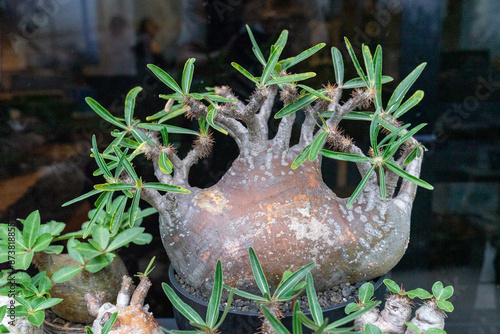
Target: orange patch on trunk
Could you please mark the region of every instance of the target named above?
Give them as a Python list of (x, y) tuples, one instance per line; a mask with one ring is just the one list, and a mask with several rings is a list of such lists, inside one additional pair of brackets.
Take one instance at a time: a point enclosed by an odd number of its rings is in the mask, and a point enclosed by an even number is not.
[(210, 253), (209, 252), (205, 252), (203, 255), (203, 259), (206, 260), (210, 257)]

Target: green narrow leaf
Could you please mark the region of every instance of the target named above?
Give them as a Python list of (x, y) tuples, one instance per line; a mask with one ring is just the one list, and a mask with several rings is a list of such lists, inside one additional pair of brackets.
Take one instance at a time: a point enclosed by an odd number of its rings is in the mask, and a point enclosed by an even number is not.
[(325, 142), (328, 135), (328, 132), (323, 132), (316, 136), (316, 137), (311, 144), (308, 156), (309, 161), (314, 161), (317, 157), (320, 151), (323, 147)]
[(283, 49), (281, 46), (277, 46), (271, 54), (268, 61), (265, 66), (261, 78), (261, 85), (265, 85), (276, 65)]
[(394, 111), (393, 116), (395, 118), (399, 118), (409, 110), (415, 106), (422, 100), (424, 96), (424, 92), (421, 90), (417, 90), (413, 95), (398, 108)]
[(229, 134), (225, 130), (216, 124), (215, 125), (215, 120), (217, 112), (217, 109), (211, 105), (208, 108), (208, 112), (206, 118), (207, 122), (211, 127), (220, 132), (226, 135)]
[(416, 333), (421, 333), (420, 327), (419, 329), (415, 324), (414, 324), (410, 322), (406, 322), (406, 326), (410, 329), (414, 331)]
[(323, 92), (314, 89), (305, 85), (299, 84), (296, 86), (299, 87), (310, 93), (315, 96), (324, 100), (332, 102), (333, 100), (321, 93)]
[(312, 275), (309, 271), (306, 276), (306, 284), (307, 282), (306, 288), (307, 298), (309, 305), (311, 315), (315, 323), (319, 325), (319, 324), (323, 323), (323, 314), (320, 306), (318, 301), (313, 279)]
[(105, 191), (116, 191), (129, 190), (134, 188), (134, 186), (130, 184), (124, 183), (108, 183), (104, 184), (98, 184), (94, 185), (94, 188), (98, 190)]
[(413, 84), (421, 74), (427, 63), (423, 63), (415, 68), (397, 87), (394, 91), (388, 103), (386, 110), (387, 113), (392, 113), (398, 108), (402, 101), (405, 95)]
[(347, 49), (352, 61), (359, 76), (365, 84), (367, 86), (369, 86), (367, 78), (362, 68), (361, 67), (359, 62), (349, 40), (345, 37), (344, 38)]
[(140, 196), (140, 191), (138, 188), (135, 193), (133, 197), (131, 205), (129, 211), (128, 210), (129, 215), (128, 217), (130, 226), (133, 226), (138, 213), (139, 208)]
[(262, 65), (265, 65), (266, 62), (264, 57), (257, 43), (249, 26), (247, 25), (246, 24), (246, 28), (252, 44), (253, 46), (253, 48), (252, 49), (256, 57)]
[(379, 165), (378, 169), (379, 179), (379, 183), (380, 191), (382, 199), (385, 199), (386, 197), (386, 188), (385, 175), (385, 171), (383, 167)]
[(372, 164), (372, 166), (368, 172), (364, 175), (361, 181), (349, 199), (346, 205), (347, 207), (351, 207), (354, 202), (356, 199), (361, 193), (368, 182), (368, 181), (376, 166)]
[(294, 74), (271, 79), (267, 81), (267, 85), (280, 84), (290, 83), (305, 80), (316, 76), (316, 73), (312, 72), (305, 72), (307, 73)]
[(412, 162), (417, 156), (420, 151), (420, 147), (418, 145), (406, 158), (404, 161), (404, 165), (406, 166)]
[(280, 35), (278, 39), (274, 45), (276, 47), (281, 47), (282, 50), (285, 46), (287, 41), (288, 35), (288, 30), (283, 30)]
[(171, 76), (163, 70), (157, 66), (152, 64), (148, 64), (147, 67), (154, 73), (157, 78), (170, 88), (177, 93), (181, 95), (183, 95), (183, 91)]
[(118, 121), (119, 120), (115, 117), (95, 100), (89, 97), (88, 97), (84, 99), (87, 103), (98, 115), (109, 123), (114, 125), (124, 130), (128, 129), (125, 125)]
[(409, 181), (417, 185), (429, 190), (433, 190), (434, 188), (433, 186), (422, 180), (408, 173), (395, 164), (389, 161), (385, 161), (385, 165), (396, 174)]
[(291, 167), (294, 171), (296, 169), (305, 162), (308, 158), (311, 147), (311, 145), (309, 145), (305, 147), (293, 162)]
[(141, 87), (136, 87), (132, 89), (131, 89), (127, 95), (126, 97), (125, 104), (125, 108), (124, 112), (125, 116), (125, 121), (127, 126), (132, 126), (133, 116), (134, 115), (135, 101), (137, 96), (142, 89)]
[(261, 266), (259, 261), (252, 247), (250, 247), (249, 250), (250, 261), (253, 274), (257, 285), (263, 296), (268, 295), (270, 295), (270, 292), (267, 280)]
[(182, 80), (181, 85), (182, 83), (182, 89), (184, 94), (189, 94), (191, 83), (193, 78), (194, 66), (195, 59), (193, 58), (189, 58), (186, 62), (183, 71), (182, 76)]
[(50, 298), (40, 303), (36, 308), (38, 310), (43, 310), (45, 309), (50, 308), (60, 303), (64, 299), (60, 298)]
[(376, 90), (376, 94), (374, 100), (375, 109), (380, 109), (381, 111), (383, 107), (382, 102), (382, 49), (380, 45), (378, 45), (376, 49), (373, 61), (374, 63), (374, 76), (375, 74), (374, 83), (374, 87)]
[(19, 270), (27, 270), (29, 266), (30, 266), (33, 259), (34, 252), (30, 251), (30, 252), (23, 251), (21, 252), (16, 252), (15, 258), (14, 269)]
[(228, 290), (233, 290), (235, 294), (241, 297), (243, 297), (247, 299), (259, 302), (264, 302), (264, 303), (269, 301), (268, 299), (260, 296), (243, 291), (235, 289), (229, 286), (224, 284), (224, 288)]
[(292, 330), (293, 334), (303, 334), (302, 325), (301, 319), (299, 315), (300, 309), (300, 304), (299, 300), (296, 300), (295, 303), (293, 310), (292, 326)]
[(348, 315), (338, 320), (333, 322), (325, 328), (325, 332), (328, 332), (334, 330), (334, 329), (349, 323), (363, 314), (368, 312), (370, 311), (379, 305), (380, 305), (380, 301), (376, 302), (373, 302), (368, 306), (355, 312)]
[(30, 213), (27, 218), (23, 221), (23, 225), (24, 225), (22, 234), (25, 246), (29, 249), (32, 249), (36, 241), (40, 227), (40, 215), (38, 210), (37, 210)]
[(402, 145), (421, 129), (427, 125), (426, 123), (422, 123), (417, 126), (409, 131), (392, 144), (390, 148), (384, 153), (384, 158), (392, 157), (397, 151), (400, 147)]
[(286, 295), (289, 291), (292, 291), (296, 284), (298, 284), (301, 279), (315, 266), (315, 262), (311, 262), (298, 270), (295, 272), (288, 278), (284, 281), (280, 282), (280, 283), (274, 294), (277, 300), (278, 299), (282, 296)]
[(92, 150), (94, 157), (95, 160), (99, 168), (103, 173), (106, 178), (111, 179), (113, 176), (103, 158), (99, 152), (98, 149), (95, 135), (93, 135), (92, 138)]
[(102, 194), (101, 195), (96, 202), (97, 204), (96, 210), (90, 221), (87, 226), (83, 234), (83, 238), (87, 238), (88, 234), (89, 236), (90, 229), (93, 225), (94, 223), (97, 219), (100, 213), (104, 208), (108, 200), (108, 199), (112, 198), (113, 192), (106, 192)]
[(370, 49), (367, 45), (363, 45), (362, 48), (362, 53), (367, 73), (368, 85), (369, 88), (375, 88), (375, 73), (374, 64)]
[(368, 157), (364, 156), (360, 156), (352, 154), (330, 151), (331, 150), (322, 149), (321, 152), (322, 155), (328, 158), (344, 161), (355, 162), (353, 163), (365, 162), (369, 162), (370, 160)]
[(380, 108), (374, 115), (370, 125), (369, 133), (370, 135), (370, 143), (373, 150), (373, 153), (375, 157), (379, 157), (379, 152), (377, 143), (380, 127), (378, 123), (378, 118), (379, 120), (378, 113), (380, 112)]
[(113, 148), (117, 157), (119, 158), (122, 163), (122, 165), (125, 170), (132, 179), (134, 183), (137, 183), (139, 178), (138, 177), (131, 163), (128, 159), (127, 157), (123, 157), (124, 153), (122, 153), (120, 149), (115, 146)]
[(274, 119), (278, 119), (293, 113), (305, 107), (310, 104), (318, 98), (318, 97), (311, 94), (307, 94), (282, 108), (280, 111), (275, 114)]
[(159, 162), (158, 162), (160, 170), (165, 174), (171, 174), (173, 170), (173, 165), (171, 161), (168, 158), (165, 151), (161, 151), (159, 157)]
[(191, 193), (191, 191), (187, 189), (177, 186), (166, 184), (155, 182), (148, 182), (143, 184), (143, 188), (154, 189), (160, 191), (170, 192), (179, 193)]
[(166, 126), (165, 128), (161, 129), (160, 131), (162, 138), (162, 142), (165, 147), (167, 147), (169, 143), (168, 135), (168, 131)]
[[(169, 133), (182, 134), (198, 135), (198, 133), (197, 132), (193, 130), (180, 127), (166, 124), (150, 123), (142, 123), (138, 125), (138, 127), (149, 130), (160, 132), (163, 130), (167, 130)], [(144, 137), (144, 141), (148, 137)]]
[(301, 62), (310, 57), (317, 52), (323, 48), (326, 44), (324, 43), (320, 43), (302, 52), (296, 56), (288, 59), (284, 61), (282, 66), (282, 70), (286, 70), (300, 62)]
[(160, 124), (166, 121), (174, 118), (178, 116), (183, 114), (187, 109), (187, 106), (181, 106), (180, 108), (170, 112), (166, 115), (157, 121), (160, 123)]
[(162, 287), (169, 300), (176, 309), (185, 317), (191, 322), (197, 324), (204, 324), (203, 319), (188, 305), (179, 298), (176, 294), (172, 288), (165, 283), (162, 283)]
[(83, 271), (83, 266), (71, 266), (69, 267), (65, 267), (60, 269), (54, 273), (51, 279), (56, 283), (62, 283), (67, 281), (71, 279), (77, 275), (82, 269)]
[(339, 86), (342, 86), (344, 79), (344, 67), (343, 58), (341, 52), (335, 47), (331, 47), (332, 60), (335, 74), (336, 82)]
[(221, 299), (223, 286), (223, 275), (221, 262), (220, 259), (217, 263), (216, 268), (214, 282), (210, 299), (208, 304), (206, 316), (206, 324), (212, 328), (216, 325), (219, 314), (219, 307)]
[[(350, 89), (354, 88), (367, 87), (365, 82), (360, 78), (354, 78), (344, 83), (342, 87), (344, 89)], [(383, 84), (393, 81), (393, 78), (389, 76), (382, 76), (381, 81), (382, 85)]]
[(277, 334), (290, 334), (290, 333), (282, 323), (264, 306), (263, 307), (262, 305), (261, 310), (265, 317), (269, 322)]
[(234, 62), (232, 62), (231, 65), (242, 74), (247, 78), (256, 84), (259, 84), (259, 81), (251, 74), (248, 71), (238, 64)]
[(113, 326), (116, 320), (118, 315), (118, 311), (117, 311), (113, 313), (113, 314), (106, 322), (102, 328), (101, 334), (108, 334)]
[(438, 328), (431, 328), (427, 330), (426, 329), (425, 334), (447, 334), (446, 331), (443, 330)]

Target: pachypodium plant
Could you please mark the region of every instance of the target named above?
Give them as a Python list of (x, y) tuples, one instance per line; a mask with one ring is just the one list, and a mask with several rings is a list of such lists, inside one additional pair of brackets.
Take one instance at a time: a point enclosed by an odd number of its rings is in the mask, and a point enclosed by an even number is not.
[[(451, 302), (447, 301), (453, 294), (453, 286), (444, 287), (442, 283), (438, 281), (432, 287), (433, 294), (421, 288), (406, 291), (400, 287), (393, 281), (385, 278), (384, 283), (391, 292), (390, 296), (387, 296), (384, 308), (381, 312), (375, 308), (355, 319), (355, 326), (358, 331), (364, 331), (368, 333), (411, 334), (445, 334), (444, 327), (445, 312), (453, 312), (453, 306)], [(374, 289), (372, 283), (364, 283), (359, 290), (359, 299), (357, 303), (351, 303), (347, 305), (345, 310), (347, 314), (366, 308), (372, 308), (375, 303), (372, 299), (374, 293)], [(425, 300), (424, 304), (415, 311), (415, 317), (410, 321), (413, 312), (412, 307), (414, 298)]]
[[(387, 103), (382, 102), (382, 85), (393, 79), (382, 74), (382, 50), (379, 45), (373, 55), (367, 45), (362, 46), (363, 69), (348, 39), (345, 45), (359, 77), (344, 81), (344, 64), (340, 50), (331, 48), (336, 83), (317, 89), (299, 83), (314, 76), (314, 72), (292, 73), (293, 66), (321, 50), (325, 45), (318, 44), (292, 58), (280, 59), (289, 34), (284, 30), (266, 57), (248, 28), (253, 51), (264, 71), (256, 76), (234, 62), (233, 67), (256, 86), (247, 103), (238, 98), (228, 86), (214, 87), (198, 93), (191, 90), (195, 59), (187, 59), (179, 85), (168, 73), (154, 65), (147, 65), (151, 71), (171, 92), (159, 96), (167, 100), (165, 108), (142, 121), (134, 118), (135, 101), (142, 88), (133, 88), (126, 97), (123, 117), (114, 116), (95, 100), (87, 97), (87, 102), (97, 114), (117, 128), (111, 132), (115, 139), (101, 151), (94, 136), (92, 152), (99, 168), (95, 174), (102, 174), (106, 182), (74, 201), (99, 194), (96, 212), (112, 212), (110, 205), (114, 192), (122, 192), (130, 198), (130, 214), (134, 216), (140, 197), (150, 203), (160, 214), (160, 230), (164, 246), (177, 273), (189, 284), (208, 292), (214, 283), (206, 277), (213, 277), (218, 258), (225, 263), (225, 283), (244, 291), (257, 291), (249, 261), (240, 261), (251, 246), (260, 254), (262, 267), (271, 288), (279, 286), (281, 274), (295, 266), (302, 267), (313, 261), (316, 288), (323, 290), (343, 282), (357, 282), (380, 276), (396, 265), (403, 255), (409, 240), (411, 210), (417, 187), (433, 188), (419, 177), (425, 149), (413, 136), (426, 124), (404, 124), (398, 119), (422, 100), (423, 92), (417, 91), (405, 101), (406, 95), (425, 67), (425, 63), (419, 66), (398, 85)], [(198, 160), (209, 155), (213, 144), (212, 130), (228, 133), (239, 147), (239, 155), (219, 182), (210, 188), (202, 189), (189, 185), (189, 170)], [(354, 162), (360, 173), (360, 183), (350, 198), (340, 198), (323, 182), (321, 164), (323, 157)], [(369, 150), (364, 151), (344, 134), (340, 124), (344, 119), (369, 123)], [(168, 137), (172, 132), (196, 136), (193, 148), (182, 157)], [(134, 169), (134, 160), (141, 154), (152, 162), (157, 180), (143, 180)], [(167, 124), (169, 120), (179, 115), (198, 120), (199, 130), (183, 129)], [(280, 120), (276, 134), (270, 133), (269, 124), (272, 117)], [(300, 137), (292, 140), (292, 129), (300, 125)], [(351, 96), (343, 101), (342, 95), (345, 90), (352, 91)], [(114, 211), (120, 215), (124, 206)]]

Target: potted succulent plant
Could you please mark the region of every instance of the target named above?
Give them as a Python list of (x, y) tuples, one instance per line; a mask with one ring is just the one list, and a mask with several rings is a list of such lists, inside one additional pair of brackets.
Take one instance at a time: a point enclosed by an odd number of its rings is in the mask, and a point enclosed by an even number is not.
[[(142, 89), (136, 86), (126, 97), (123, 117), (114, 116), (93, 99), (87, 97), (87, 102), (96, 113), (117, 128), (111, 133), (115, 140), (101, 152), (94, 136), (92, 153), (106, 182), (76, 200), (99, 194), (96, 214), (104, 210), (111, 212), (109, 204), (114, 192), (123, 192), (131, 198), (131, 212), (135, 212), (141, 197), (159, 212), (161, 234), (164, 246), (175, 269), (182, 279), (198, 289), (209, 292), (218, 258), (225, 264), (225, 281), (228, 285), (249, 292), (258, 290), (253, 279), (250, 262), (244, 260), (248, 248), (252, 247), (260, 254), (263, 270), (272, 289), (276, 288), (283, 272), (315, 261), (316, 265), (311, 272), (318, 290), (343, 282), (358, 282), (383, 275), (398, 263), (408, 246), (412, 204), (418, 185), (431, 190), (430, 184), (418, 179), (425, 149), (413, 136), (426, 124), (411, 127), (397, 120), (423, 98), (423, 91), (418, 91), (405, 101), (405, 96), (424, 68), (426, 63), (419, 66), (399, 84), (386, 104), (382, 103), (382, 85), (392, 79), (382, 75), (382, 51), (379, 45), (373, 55), (367, 45), (362, 46), (363, 68), (346, 38), (347, 50), (359, 76), (345, 82), (342, 54), (336, 47), (331, 49), (336, 82), (318, 90), (298, 83), (316, 75), (311, 72), (291, 74), (291, 68), (323, 48), (325, 44), (318, 44), (294, 57), (280, 60), (288, 35), (286, 30), (272, 46), (269, 55), (265, 57), (249, 30), (255, 56), (264, 69), (260, 76), (253, 75), (236, 63), (231, 65), (255, 85), (255, 90), (245, 104), (226, 86), (211, 88), (199, 94), (191, 91), (195, 59), (186, 61), (180, 85), (166, 72), (154, 65), (147, 66), (171, 91), (159, 96), (167, 100), (165, 109), (146, 118), (146, 122), (134, 118), (135, 99)], [(188, 181), (190, 168), (200, 159), (208, 155), (213, 144), (211, 129), (226, 133), (234, 139), (240, 151), (239, 155), (219, 182), (208, 189), (193, 188)], [(359, 169), (361, 182), (350, 198), (340, 198), (323, 182), (321, 167), (322, 157), (354, 162)], [(346, 119), (369, 123), (369, 150), (365, 152), (343, 133), (339, 123)], [(179, 156), (168, 137), (168, 133), (184, 133), (196, 136), (192, 149), (184, 156)], [(144, 180), (134, 171), (133, 162), (141, 154), (153, 163), (157, 180)], [(168, 125), (167, 121), (179, 115), (198, 120), (199, 128), (196, 132)], [(299, 137), (295, 143), (291, 139), (298, 112), (303, 115)], [(271, 138), (268, 124), (271, 117), (280, 120), (277, 133)], [(351, 97), (342, 103), (342, 91), (352, 89)], [(114, 214), (120, 215), (125, 207), (118, 207)], [(281, 109), (272, 116), (275, 104)]]
[[(95, 318), (88, 312), (84, 294), (104, 291), (104, 301), (113, 300), (117, 295), (120, 287), (115, 284), (109, 284), (110, 281), (119, 281), (127, 272), (125, 265), (117, 254), (118, 250), (130, 243), (147, 244), (152, 240), (152, 236), (144, 232), (144, 228), (140, 226), (142, 218), (153, 213), (155, 209), (139, 210), (132, 221), (129, 216), (123, 217), (115, 217), (103, 212), (99, 215), (90, 214), (96, 222), (89, 230), (89, 238), (79, 241), (90, 222), (84, 223), (81, 231), (60, 235), (65, 227), (64, 223), (52, 221), (41, 224), (39, 211), (34, 211), (25, 219), (19, 219), (23, 228), (19, 229), (13, 224), (0, 224), (0, 262), (10, 263), (13, 270), (22, 270), (15, 275), (16, 279), (13, 284), (23, 284), (18, 278), (32, 265), (45, 275), (50, 283), (49, 291), (52, 297), (58, 298), (59, 303), (50, 306), (51, 311), (64, 320), (82, 324), (90, 322)], [(123, 202), (123, 198), (118, 197), (110, 205), (118, 206)], [(62, 253), (64, 248), (59, 242), (67, 239), (66, 253)], [(69, 332), (67, 325), (62, 332)], [(45, 323), (50, 327), (52, 323)], [(135, 222), (129, 225), (129, 221)]]

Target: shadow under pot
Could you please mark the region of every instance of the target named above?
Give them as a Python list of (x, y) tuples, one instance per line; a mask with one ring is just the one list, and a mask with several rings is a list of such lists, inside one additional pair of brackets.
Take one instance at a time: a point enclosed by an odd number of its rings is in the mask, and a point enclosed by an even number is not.
[[(54, 283), (50, 291), (51, 298), (61, 298), (64, 300), (50, 309), (50, 310), (65, 321), (86, 324), (90, 324), (95, 318), (88, 313), (85, 297), (85, 293), (96, 293), (100, 291), (105, 293), (104, 302), (116, 302), (116, 298), (120, 288), (120, 284), (114, 284), (121, 281), (123, 276), (128, 274), (127, 270), (121, 258), (117, 255), (111, 264), (97, 272), (93, 273), (83, 270), (74, 277), (68, 281), (63, 283)], [(52, 254), (38, 253), (34, 261), (39, 271), (46, 271), (49, 278), (58, 270), (64, 267), (81, 265), (67, 254)]]
[[(223, 323), (218, 329), (220, 334), (242, 334), (255, 333), (262, 326), (262, 315), (254, 311), (243, 311), (230, 309)], [(208, 302), (189, 293), (177, 280), (174, 268), (171, 265), (168, 270), (170, 285), (179, 297), (183, 301), (191, 307), (204, 318), (208, 307)], [(330, 323), (346, 316), (344, 309), (347, 304), (357, 301), (355, 299), (351, 299), (344, 302), (322, 308), (324, 318), (328, 318)], [(375, 300), (385, 300), (386, 288), (383, 281), (387, 275), (383, 275), (375, 280), (374, 285), (375, 290), (374, 295)], [(194, 328), (189, 324), (189, 320), (174, 308), (174, 316), (178, 329), (183, 330), (193, 330)], [(283, 313), (284, 318), (280, 321), (292, 332), (292, 320), (293, 316), (292, 312)], [(303, 313), (311, 319), (310, 310)], [(219, 307), (220, 314), (221, 316), (225, 308)], [(313, 333), (305, 328), (303, 333)], [(383, 309), (383, 304), (379, 306)]]

